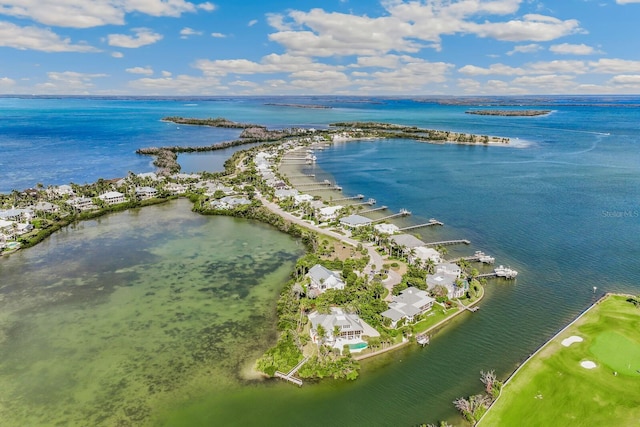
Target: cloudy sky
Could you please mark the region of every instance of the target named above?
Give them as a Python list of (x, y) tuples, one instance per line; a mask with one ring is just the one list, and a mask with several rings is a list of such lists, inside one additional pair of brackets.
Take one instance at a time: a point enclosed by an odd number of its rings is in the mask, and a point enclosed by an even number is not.
[(640, 93), (640, 0), (184, 0), (0, 0), (0, 94), (228, 95), (317, 94), (394, 95), (559, 94)]

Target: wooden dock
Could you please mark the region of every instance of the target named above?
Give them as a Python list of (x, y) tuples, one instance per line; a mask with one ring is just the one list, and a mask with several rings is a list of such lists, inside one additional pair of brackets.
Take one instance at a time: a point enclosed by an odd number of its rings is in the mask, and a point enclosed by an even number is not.
[(376, 200), (372, 198), (371, 198), (366, 201), (352, 204), (352, 206), (355, 206), (368, 205), (372, 206), (376, 204)]
[(314, 174), (300, 174), (296, 175), (287, 175), (287, 178), (291, 179), (294, 178), (299, 178), (308, 177), (315, 178), (316, 175)]
[(447, 261), (452, 263), (456, 263), (460, 261), (477, 262), (481, 262), (487, 264), (493, 264), (495, 260), (493, 257), (487, 255), (480, 251), (477, 251), (473, 256), (469, 256), (457, 258)]
[(317, 187), (311, 188), (307, 188), (306, 187), (305, 192), (317, 191), (332, 190), (342, 191), (342, 187), (340, 186), (321, 186)]
[(394, 214), (383, 217), (372, 221), (372, 223), (376, 223), (384, 221), (388, 219), (389, 219), (402, 216), (406, 216), (411, 215), (411, 212), (405, 209), (401, 209), (399, 213)]
[(381, 207), (365, 210), (359, 212), (359, 214), (371, 213), (372, 212), (384, 210), (388, 209), (388, 207), (386, 206), (381, 206)]
[(442, 241), (426, 243), (425, 246), (444, 246), (460, 244), (464, 244), (468, 245), (472, 242), (466, 239), (461, 239), (459, 240), (454, 240)]
[(400, 228), (399, 230), (402, 231), (410, 230), (429, 226), (433, 226), (437, 225), (444, 226), (444, 223), (443, 223), (433, 218), (429, 220), (429, 222), (422, 224)]
[(293, 376), (308, 360), (310, 358), (306, 357), (301, 361), (292, 369), (286, 374), (279, 371), (276, 371), (274, 375), (275, 377), (280, 378), (287, 381), (299, 386), (302, 386), (303, 384), (302, 380)]
[(345, 197), (337, 199), (333, 199), (332, 202), (346, 201), (349, 200), (360, 200), (364, 199), (365, 196), (361, 194), (356, 195), (351, 197)]
[(330, 186), (333, 184), (330, 182), (312, 182), (314, 183), (309, 183), (295, 184), (292, 186), (297, 187), (316, 186), (328, 185)]
[(480, 309), (480, 307), (479, 306), (475, 306), (471, 307), (464, 305), (461, 301), (457, 300), (459, 307), (470, 312), (474, 313)]
[(416, 335), (416, 342), (422, 346), (428, 345), (430, 342), (430, 338), (428, 334), (424, 333)]

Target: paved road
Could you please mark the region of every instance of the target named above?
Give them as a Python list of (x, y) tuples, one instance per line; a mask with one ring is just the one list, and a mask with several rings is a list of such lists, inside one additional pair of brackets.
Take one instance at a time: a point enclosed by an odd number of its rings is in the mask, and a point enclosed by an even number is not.
[[(285, 211), (276, 204), (268, 201), (263, 196), (258, 194), (257, 196), (265, 207), (289, 221), (306, 228), (325, 235), (335, 238), (341, 242), (354, 247), (361, 243), (349, 237), (342, 235), (331, 230), (321, 228), (314, 224), (308, 222), (290, 213)], [(370, 257), (370, 260), (363, 272), (368, 275), (373, 275), (372, 267), (375, 266), (379, 270), (385, 262), (382, 256), (376, 250), (375, 244), (368, 243), (363, 245), (367, 250)], [(401, 276), (395, 271), (389, 270), (387, 279), (383, 281), (383, 285), (389, 290), (389, 294), (386, 300), (390, 300), (392, 288), (401, 281)]]

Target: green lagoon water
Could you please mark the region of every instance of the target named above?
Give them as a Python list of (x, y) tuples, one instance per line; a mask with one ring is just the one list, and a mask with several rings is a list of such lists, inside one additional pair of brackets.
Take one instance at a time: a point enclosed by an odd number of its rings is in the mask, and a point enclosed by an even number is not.
[(37, 247), (16, 253), (0, 263), (0, 426), (120, 426), (157, 424), (158, 413), (177, 408), (204, 395), (228, 392), (257, 380), (246, 379), (252, 363), (275, 340), (275, 300), (303, 247), (295, 240), (265, 225), (223, 217), (204, 217), (191, 213), (188, 201), (178, 202), (115, 214), (71, 227), (56, 234)]

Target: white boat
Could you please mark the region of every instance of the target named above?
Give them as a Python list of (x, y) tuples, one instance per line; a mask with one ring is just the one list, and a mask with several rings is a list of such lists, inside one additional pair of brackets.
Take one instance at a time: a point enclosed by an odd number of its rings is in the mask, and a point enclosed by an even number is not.
[(512, 279), (516, 277), (518, 273), (516, 270), (511, 269), (511, 268), (500, 265), (500, 266), (494, 269), (495, 274), (499, 277), (503, 277), (508, 279)]
[(480, 251), (476, 251), (474, 256), (478, 257), (478, 261), (487, 264), (492, 264), (495, 262), (495, 258), (489, 255), (486, 255), (484, 252)]

